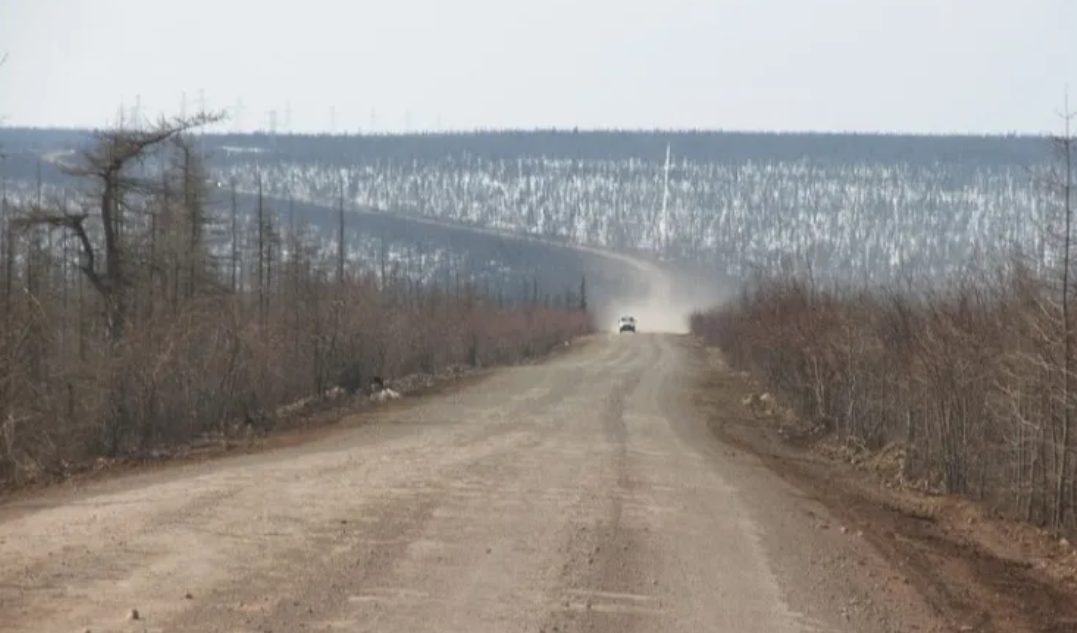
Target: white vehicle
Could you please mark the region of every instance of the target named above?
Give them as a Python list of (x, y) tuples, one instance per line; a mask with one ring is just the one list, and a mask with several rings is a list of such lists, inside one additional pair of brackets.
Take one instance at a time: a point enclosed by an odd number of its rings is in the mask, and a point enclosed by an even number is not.
[(618, 322), (618, 329), (619, 333), (629, 332), (636, 333), (636, 322), (634, 317), (625, 315), (627, 316), (621, 316)]

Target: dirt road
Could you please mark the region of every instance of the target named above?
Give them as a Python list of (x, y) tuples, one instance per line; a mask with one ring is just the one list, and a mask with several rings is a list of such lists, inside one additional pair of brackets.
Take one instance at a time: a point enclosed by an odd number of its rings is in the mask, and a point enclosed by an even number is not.
[(99, 483), (81, 492), (55, 493), (0, 509), (0, 630), (7, 632), (157, 631), (166, 632), (456, 631), (465, 632), (688, 632), (927, 631), (935, 626), (917, 595), (865, 543), (829, 519), (824, 508), (787, 486), (747, 455), (716, 442), (689, 398), (693, 358), (683, 336), (644, 334), (602, 336), (545, 364), (507, 369), (476, 385), (390, 412), (376, 424), (347, 429), (312, 444)]

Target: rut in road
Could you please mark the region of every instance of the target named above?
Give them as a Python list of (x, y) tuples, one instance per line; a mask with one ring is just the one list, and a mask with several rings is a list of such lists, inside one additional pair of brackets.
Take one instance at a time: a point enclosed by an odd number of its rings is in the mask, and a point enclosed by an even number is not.
[[(508, 369), (475, 386), (391, 413), (379, 424), (348, 430), (313, 444), (147, 476), (130, 477), (32, 509), (0, 523), (0, 631), (284, 631), (653, 632), (739, 631), (746, 633), (840, 630), (834, 623), (801, 616), (787, 606), (783, 585), (813, 583), (809, 575), (777, 578), (733, 472), (723, 470), (709, 439), (679, 394), (686, 383), (685, 347), (678, 336), (603, 336), (549, 363)], [(140, 610), (139, 622), (124, 620), (131, 607)]]

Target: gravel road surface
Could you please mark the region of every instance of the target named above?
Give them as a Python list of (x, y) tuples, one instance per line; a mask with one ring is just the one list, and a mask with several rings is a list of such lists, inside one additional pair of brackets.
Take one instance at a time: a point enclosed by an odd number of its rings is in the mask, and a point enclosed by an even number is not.
[(699, 632), (926, 631), (934, 627), (923, 604), (863, 540), (829, 522), (825, 509), (782, 482), (749, 456), (718, 443), (691, 401), (693, 350), (684, 336), (642, 333), (635, 335), (601, 335), (547, 363), (506, 369), (475, 385), (387, 412), (374, 424), (347, 428), (306, 445), (113, 479), (76, 492), (55, 492), (0, 508), (0, 632), (408, 632)]

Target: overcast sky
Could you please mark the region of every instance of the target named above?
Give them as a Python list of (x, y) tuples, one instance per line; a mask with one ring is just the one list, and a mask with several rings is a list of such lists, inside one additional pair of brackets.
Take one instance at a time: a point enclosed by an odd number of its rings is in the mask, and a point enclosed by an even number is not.
[(197, 108), (202, 90), (208, 107), (233, 110), (227, 128), (268, 129), (271, 110), (277, 110), (278, 129), (327, 130), (471, 129), (476, 127), (685, 128), (945, 132), (1043, 132), (1056, 130), (1066, 84), (1077, 108), (1077, 0), (414, 0), (0, 0), (0, 49), (10, 56), (0, 71), (0, 114), (8, 125), (104, 125), (116, 119), (121, 103), (130, 110), (140, 98), (144, 115), (179, 114), (185, 91), (188, 110)]

